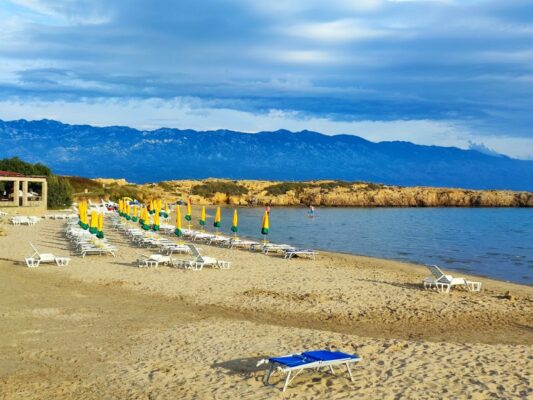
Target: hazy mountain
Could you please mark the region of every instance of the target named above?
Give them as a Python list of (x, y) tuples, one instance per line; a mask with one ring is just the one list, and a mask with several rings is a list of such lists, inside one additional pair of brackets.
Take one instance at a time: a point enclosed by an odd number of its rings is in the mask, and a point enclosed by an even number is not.
[(141, 182), (190, 178), (223, 177), (234, 179), (267, 179), (288, 180), (333, 179), (374, 181), (388, 184), (442, 186), (487, 189), (533, 190), (533, 161), (518, 160), (496, 154), (448, 147), (422, 146), (407, 142), (386, 142), (374, 143), (352, 135), (327, 136), (312, 131), (292, 132), (284, 130), (252, 134), (223, 130), (201, 132), (193, 130), (161, 129), (146, 131), (117, 126), (101, 128), (87, 125), (70, 125), (51, 120), (31, 121), (0, 121), (0, 158), (16, 156), (28, 161), (46, 163), (58, 174), (92, 177), (122, 177), (134, 182)]

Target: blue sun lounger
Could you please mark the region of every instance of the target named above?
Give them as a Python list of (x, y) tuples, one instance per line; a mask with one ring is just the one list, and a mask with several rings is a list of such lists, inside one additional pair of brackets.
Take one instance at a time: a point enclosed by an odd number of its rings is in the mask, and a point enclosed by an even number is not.
[(278, 357), (274, 357), (263, 361), (270, 363), (270, 367), (263, 381), (265, 385), (269, 385), (269, 380), (274, 370), (283, 372), (287, 374), (282, 392), (284, 392), (291, 381), (298, 375), (304, 371), (310, 369), (318, 370), (321, 368), (329, 368), (330, 373), (334, 374), (333, 366), (345, 365), (352, 382), (353, 380), (350, 365), (361, 360), (361, 357), (341, 352), (325, 350), (314, 351), (304, 352), (300, 354), (294, 354)]

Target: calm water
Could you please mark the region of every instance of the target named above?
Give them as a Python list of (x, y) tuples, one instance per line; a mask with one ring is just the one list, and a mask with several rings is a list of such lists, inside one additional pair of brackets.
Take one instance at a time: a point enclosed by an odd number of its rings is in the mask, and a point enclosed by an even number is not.
[[(307, 218), (307, 210), (302, 208), (275, 208), (271, 210), (269, 240), (273, 242), (286, 243), (304, 247), (394, 259), (419, 263), (434, 263), (451, 270), (533, 285), (533, 209), (461, 209), (457, 208), (379, 209), (343, 208), (317, 209), (315, 219)], [(263, 209), (243, 208), (239, 210), (239, 235), (260, 238), (260, 227)], [(221, 232), (229, 233), (233, 209), (223, 209)], [(207, 225), (212, 228), (212, 220), (208, 220)]]

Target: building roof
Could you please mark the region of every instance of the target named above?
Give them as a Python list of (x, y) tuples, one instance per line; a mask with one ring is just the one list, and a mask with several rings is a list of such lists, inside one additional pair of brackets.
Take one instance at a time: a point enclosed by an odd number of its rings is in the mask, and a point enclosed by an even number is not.
[(0, 170), (0, 177), (19, 178), (46, 178), (46, 176), (34, 175), (25, 175), (17, 172), (7, 171)]

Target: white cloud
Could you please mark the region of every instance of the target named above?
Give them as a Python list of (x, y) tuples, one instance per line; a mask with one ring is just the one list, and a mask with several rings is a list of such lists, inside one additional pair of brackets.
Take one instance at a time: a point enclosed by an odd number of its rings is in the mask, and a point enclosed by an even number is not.
[(361, 40), (387, 36), (393, 34), (393, 32), (385, 29), (377, 29), (367, 26), (364, 22), (351, 19), (343, 19), (327, 22), (323, 22), (299, 24), (283, 29), (283, 33), (294, 36), (301, 37), (312, 40), (319, 40), (331, 42), (346, 41)]

